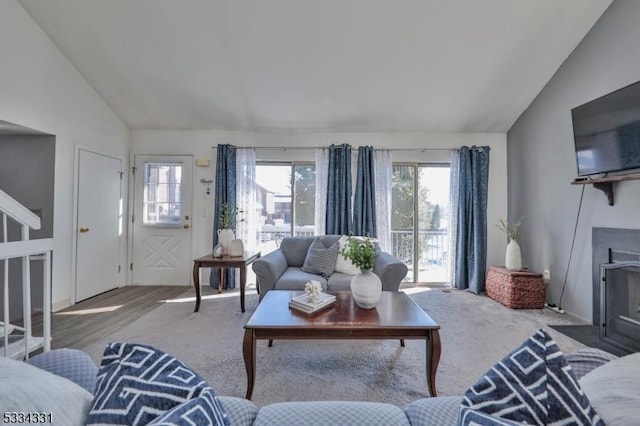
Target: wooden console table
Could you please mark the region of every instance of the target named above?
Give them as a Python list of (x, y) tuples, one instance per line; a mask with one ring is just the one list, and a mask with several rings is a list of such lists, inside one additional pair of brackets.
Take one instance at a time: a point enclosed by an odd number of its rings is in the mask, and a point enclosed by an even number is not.
[(195, 259), (193, 269), (193, 277), (196, 294), (196, 303), (194, 312), (198, 312), (200, 307), (201, 299), (199, 271), (200, 267), (218, 268), (220, 272), (220, 276), (218, 289), (218, 293), (221, 293), (224, 285), (224, 276), (223, 272), (225, 268), (236, 268), (240, 269), (240, 295), (241, 311), (245, 313), (245, 300), (246, 270), (247, 266), (253, 262), (261, 256), (261, 252), (245, 252), (243, 256), (234, 256), (224, 255), (220, 258), (216, 258), (211, 254)]

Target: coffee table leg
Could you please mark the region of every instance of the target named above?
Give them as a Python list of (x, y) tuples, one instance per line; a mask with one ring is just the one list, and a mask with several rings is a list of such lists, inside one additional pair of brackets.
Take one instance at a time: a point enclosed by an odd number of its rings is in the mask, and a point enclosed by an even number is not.
[(196, 303), (194, 312), (198, 312), (199, 310), (200, 305), (201, 301), (200, 286), (199, 277), (199, 271), (200, 265), (198, 262), (194, 262), (193, 271), (193, 277), (196, 295)]
[(247, 390), (245, 398), (249, 400), (251, 399), (255, 379), (256, 357), (256, 341), (254, 331), (247, 329), (245, 332), (243, 343), (243, 354), (247, 376)]
[(438, 330), (430, 330), (428, 335), (426, 361), (427, 384), (431, 397), (437, 397), (436, 384), (436, 373), (441, 354), (441, 342)]

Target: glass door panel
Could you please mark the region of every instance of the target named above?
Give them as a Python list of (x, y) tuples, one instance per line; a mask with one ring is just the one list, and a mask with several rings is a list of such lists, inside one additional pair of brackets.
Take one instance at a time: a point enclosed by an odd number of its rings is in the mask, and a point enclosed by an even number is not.
[(258, 226), (260, 249), (265, 254), (278, 248), (283, 237), (294, 236), (311, 236), (316, 234), (314, 222), (315, 208), (315, 165), (304, 163), (263, 163), (256, 166), (256, 177), (257, 189), (256, 193), (258, 208), (260, 212)]
[(448, 260), (447, 256), (448, 238), (448, 231), (449, 179), (449, 167), (419, 166), (418, 183), (418, 241), (417, 262), (418, 266), (417, 282), (445, 282), (447, 278)]
[(392, 253), (408, 265), (409, 271), (404, 281), (413, 282), (446, 282), (447, 276), (448, 260), (447, 256), (448, 238), (449, 166), (403, 165), (398, 164), (393, 166), (392, 181), (392, 213), (391, 217)]
[(414, 240), (415, 218), (415, 167), (408, 165), (394, 165), (392, 172), (391, 228), (392, 244), (392, 254), (406, 264), (409, 269), (404, 281), (413, 282), (415, 277), (414, 268), (415, 238)]

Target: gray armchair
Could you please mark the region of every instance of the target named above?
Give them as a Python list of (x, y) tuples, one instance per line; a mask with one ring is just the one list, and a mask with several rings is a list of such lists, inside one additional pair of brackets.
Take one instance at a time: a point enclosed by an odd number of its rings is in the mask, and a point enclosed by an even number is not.
[[(301, 269), (304, 263), (306, 255), (310, 245), (316, 237), (285, 237), (278, 249), (253, 262), (252, 267), (256, 275), (261, 300), (268, 291), (273, 289), (282, 290), (304, 290), (304, 284), (311, 280), (320, 281), (324, 291), (346, 291), (350, 290), (351, 275), (338, 272), (333, 272), (328, 278), (315, 274), (306, 272)], [(381, 279), (383, 291), (397, 291), (401, 281), (406, 275), (408, 270), (405, 264), (387, 252), (380, 252), (377, 256), (373, 271)], [(339, 239), (341, 235), (325, 235), (320, 237), (324, 245), (328, 247)]]

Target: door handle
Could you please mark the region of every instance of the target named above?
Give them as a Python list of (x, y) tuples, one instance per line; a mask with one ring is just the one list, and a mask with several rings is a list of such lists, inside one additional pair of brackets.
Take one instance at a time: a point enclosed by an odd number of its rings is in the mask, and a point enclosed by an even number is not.
[(89, 227), (83, 226), (82, 227), (81, 226), (79, 230), (80, 232), (81, 233), (86, 233), (90, 231)]
[(188, 224), (184, 224), (183, 227), (185, 229), (187, 229), (191, 226)]

